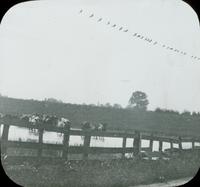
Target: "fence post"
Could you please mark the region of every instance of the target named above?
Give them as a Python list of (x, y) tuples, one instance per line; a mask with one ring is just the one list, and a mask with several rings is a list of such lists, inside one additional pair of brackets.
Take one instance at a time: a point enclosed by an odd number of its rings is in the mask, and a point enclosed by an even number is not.
[(192, 149), (195, 149), (195, 142), (196, 141), (192, 140)]
[(150, 142), (149, 146), (151, 153), (153, 150), (153, 134), (151, 134)]
[(125, 151), (126, 147), (126, 139), (127, 139), (124, 135), (123, 139), (122, 148), (122, 158), (126, 158), (125, 157), (126, 149)]
[(162, 152), (163, 144), (163, 143), (160, 139), (159, 141), (159, 152)]
[(177, 138), (179, 139), (179, 148), (181, 152), (182, 150), (182, 141), (181, 137)]
[(9, 131), (9, 127), (11, 126), (7, 125), (4, 124), (3, 126), (3, 130), (1, 140), (1, 152), (2, 154), (6, 154), (7, 152), (7, 144), (6, 146), (8, 139)]
[(89, 150), (90, 146), (90, 142), (91, 138), (90, 130), (85, 130), (85, 133), (83, 147), (83, 159), (86, 159), (84, 160), (88, 159)]
[[(153, 134), (151, 134), (149, 146), (149, 152), (153, 152)], [(151, 160), (153, 158), (150, 156), (147, 157)], [(151, 156), (151, 153), (150, 154)]]
[(64, 130), (63, 145), (63, 153), (62, 158), (63, 156), (64, 160), (68, 160), (68, 153), (69, 145), (70, 131), (70, 125), (65, 125), (63, 130)]
[(39, 129), (38, 127), (39, 135), (39, 140), (38, 145), (39, 143), (38, 148), (38, 157), (41, 158), (42, 156), (43, 141), (43, 137), (44, 129), (40, 123), (39, 125)]
[(133, 145), (133, 156), (138, 157), (140, 153), (141, 147), (141, 136), (139, 131), (135, 131), (135, 135)]
[(170, 148), (173, 149), (173, 140), (170, 140)]
[(162, 154), (163, 144), (162, 140), (159, 140), (159, 154), (160, 152), (159, 158), (162, 158)]

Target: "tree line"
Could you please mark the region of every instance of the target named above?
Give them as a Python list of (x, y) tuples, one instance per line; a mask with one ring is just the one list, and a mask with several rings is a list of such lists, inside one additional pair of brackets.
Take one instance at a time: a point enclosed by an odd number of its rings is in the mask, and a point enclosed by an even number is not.
[[(120, 104), (116, 103), (113, 104), (113, 105), (108, 102), (104, 104), (88, 104), (84, 103), (80, 104), (74, 104), (66, 103), (61, 100), (52, 97), (50, 98), (46, 98), (41, 102), (44, 102), (46, 106), (48, 103), (61, 104), (65, 104), (82, 106), (97, 107), (108, 108), (121, 109), (125, 109), (135, 111), (148, 111), (148, 107), (149, 103), (148, 97), (146, 93), (141, 91), (134, 91), (128, 101), (128, 103), (126, 107), (122, 107)], [(185, 110), (183, 112), (175, 111), (177, 110), (168, 109), (157, 107), (154, 111), (158, 113), (176, 114), (178, 115), (180, 114), (184, 116), (191, 116), (189, 115), (196, 116), (200, 116), (200, 112), (196, 112), (194, 111), (192, 112)], [(8, 96), (5, 96), (0, 93), (0, 97), (8, 98)]]

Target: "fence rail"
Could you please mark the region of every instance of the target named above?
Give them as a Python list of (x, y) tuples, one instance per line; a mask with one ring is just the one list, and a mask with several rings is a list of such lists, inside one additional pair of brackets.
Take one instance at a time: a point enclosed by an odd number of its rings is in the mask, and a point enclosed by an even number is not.
[[(20, 148), (37, 149), (37, 157), (42, 157), (42, 153), (44, 149), (51, 150), (57, 150), (62, 152), (62, 158), (67, 160), (69, 154), (82, 154), (84, 159), (88, 159), (88, 154), (103, 154), (101, 153), (113, 154), (120, 153), (124, 159), (126, 153), (133, 153), (134, 157), (140, 156), (142, 152), (146, 153), (150, 159), (153, 157), (163, 157), (163, 152), (162, 150), (163, 146), (163, 142), (169, 142), (172, 149), (173, 147), (173, 143), (179, 144), (179, 150), (182, 151), (182, 142), (192, 142), (192, 149), (196, 148), (194, 142), (200, 142), (200, 137), (189, 137), (171, 136), (167, 136), (151, 133), (143, 132), (138, 130), (131, 132), (108, 131), (102, 132), (104, 131), (84, 130), (78, 130), (70, 129), (70, 127), (58, 128), (60, 127), (54, 127), (46, 124), (38, 123), (34, 125), (31, 123), (16, 119), (0, 119), (0, 124), (3, 124), (4, 126), (1, 139), (1, 153), (7, 153), (7, 148), (12, 147), (16, 148)], [(38, 129), (39, 137), (37, 142), (32, 142), (12, 141), (8, 140), (9, 130), (9, 126), (14, 126), (21, 127), (25, 128)], [(114, 147), (90, 147), (91, 136), (108, 137), (123, 138), (122, 147), (112, 148)], [(63, 134), (63, 140), (62, 144), (52, 144), (43, 142), (43, 135), (44, 131), (48, 131), (55, 132)], [(69, 139), (71, 135), (81, 136), (84, 137), (84, 142), (82, 146), (69, 146)], [(141, 140), (143, 139), (150, 140), (149, 147), (143, 148), (141, 145)], [(157, 152), (153, 152), (153, 141), (159, 141), (159, 149)], [(132, 147), (126, 147), (127, 138), (130, 138), (134, 139)]]

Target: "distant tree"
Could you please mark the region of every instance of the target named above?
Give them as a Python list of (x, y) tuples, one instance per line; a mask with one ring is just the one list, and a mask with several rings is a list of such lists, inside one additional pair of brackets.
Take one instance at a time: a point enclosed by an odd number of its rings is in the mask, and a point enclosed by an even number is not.
[(118, 108), (118, 109), (123, 107), (121, 105), (116, 103), (116, 104), (113, 105), (113, 108)]
[(192, 113), (186, 110), (184, 110), (181, 114), (181, 115), (186, 116), (190, 116), (191, 114)]
[(158, 108), (155, 109), (155, 112), (164, 112), (164, 110), (158, 107)]
[(108, 101), (105, 105), (105, 107), (109, 107), (108, 108), (112, 107), (112, 106)]
[(200, 116), (200, 112), (197, 112), (193, 111), (191, 115), (194, 116), (199, 117)]
[(149, 101), (148, 101), (146, 93), (140, 91), (136, 91), (132, 93), (132, 95), (129, 100), (128, 108), (131, 108), (139, 110), (147, 110), (147, 107), (149, 103)]
[(164, 109), (162, 109), (158, 107), (158, 108), (155, 109), (155, 112), (160, 112), (174, 114), (179, 114), (179, 112), (174, 110)]
[(44, 100), (45, 102), (58, 103), (64, 103), (60, 100), (58, 100), (54, 98), (45, 98)]
[(168, 113), (175, 114), (179, 114), (179, 112), (174, 110), (167, 110)]
[(194, 116), (198, 116), (198, 113), (194, 111), (193, 111), (191, 115)]
[(96, 105), (94, 104), (89, 104), (89, 106), (96, 107)]

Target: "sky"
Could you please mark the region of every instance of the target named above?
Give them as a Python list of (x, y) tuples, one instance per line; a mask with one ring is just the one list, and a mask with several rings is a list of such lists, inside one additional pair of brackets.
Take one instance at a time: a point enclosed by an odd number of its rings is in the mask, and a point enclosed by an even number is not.
[[(185, 110), (194, 111), (200, 111), (200, 61), (192, 58), (191, 55), (200, 56), (200, 35), (199, 22), (196, 14), (192, 8), (181, 0), (108, 0), (62, 0), (58, 1), (48, 0), (18, 3), (5, 14), (1, 24), (0, 33), (0, 93), (9, 97), (41, 100), (52, 97), (68, 103), (104, 104), (108, 102), (112, 104), (117, 103), (125, 107), (132, 93), (137, 90), (145, 92), (148, 96), (149, 103), (149, 110), (153, 110), (157, 107), (181, 111)], [(157, 46), (132, 36), (136, 32), (157, 42)], [(187, 52), (186, 56), (161, 47), (162, 44)], [(120, 26), (124, 28), (119, 31)]]

